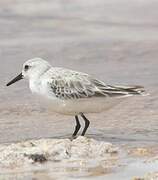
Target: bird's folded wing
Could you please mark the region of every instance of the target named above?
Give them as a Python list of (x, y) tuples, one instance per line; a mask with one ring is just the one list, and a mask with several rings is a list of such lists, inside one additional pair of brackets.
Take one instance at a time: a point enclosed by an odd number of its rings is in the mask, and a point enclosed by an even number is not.
[(52, 78), (49, 82), (50, 91), (58, 98), (63, 99), (78, 99), (82, 98), (101, 97), (113, 97), (130, 95), (135, 94), (140, 94), (140, 92), (136, 90), (141, 88), (140, 87), (134, 86), (131, 87), (115, 86), (106, 85), (106, 84), (98, 80), (93, 78), (90, 76), (86, 74), (83, 74), (75, 73), (70, 76), (57, 75), (59, 76)]

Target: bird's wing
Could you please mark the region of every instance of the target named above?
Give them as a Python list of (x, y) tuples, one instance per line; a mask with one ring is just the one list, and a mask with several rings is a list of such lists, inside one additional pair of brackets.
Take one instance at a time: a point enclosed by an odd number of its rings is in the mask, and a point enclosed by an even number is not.
[(114, 97), (132, 95), (136, 94), (140, 94), (142, 87), (135, 86), (129, 87), (117, 86), (113, 86), (107, 85), (103, 82), (93, 78), (87, 74), (69, 70), (64, 70), (62, 69), (59, 74), (59, 70), (55, 73), (53, 73), (53, 75), (49, 82), (50, 91), (58, 98), (63, 99), (78, 99), (82, 98), (101, 97)]

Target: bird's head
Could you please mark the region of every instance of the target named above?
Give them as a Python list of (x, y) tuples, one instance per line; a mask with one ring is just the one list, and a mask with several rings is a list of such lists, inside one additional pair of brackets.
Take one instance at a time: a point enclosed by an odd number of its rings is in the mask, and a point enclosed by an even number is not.
[(51, 67), (49, 63), (46, 61), (40, 58), (34, 58), (29, 60), (28, 60), (24, 63), (22, 68), (22, 72), (8, 83), (7, 82), (7, 86), (8, 86), (20, 80), (25, 78), (26, 79), (37, 78)]

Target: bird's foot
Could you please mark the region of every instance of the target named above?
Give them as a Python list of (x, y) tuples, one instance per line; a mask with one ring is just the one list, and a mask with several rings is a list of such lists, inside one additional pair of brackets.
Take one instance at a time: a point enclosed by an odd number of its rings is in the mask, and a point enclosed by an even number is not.
[(72, 141), (78, 137), (73, 135), (70, 137), (71, 142)]

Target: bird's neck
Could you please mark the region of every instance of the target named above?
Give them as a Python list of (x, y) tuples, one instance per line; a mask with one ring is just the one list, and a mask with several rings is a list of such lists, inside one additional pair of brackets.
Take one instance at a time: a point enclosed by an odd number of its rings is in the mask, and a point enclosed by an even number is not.
[(36, 93), (40, 93), (41, 89), (41, 82), (42, 84), (41, 80), (43, 76), (50, 68), (51, 67), (49, 67), (45, 68), (45, 69), (41, 71), (36, 71), (38, 72), (34, 71), (29, 78), (29, 86), (32, 92)]

